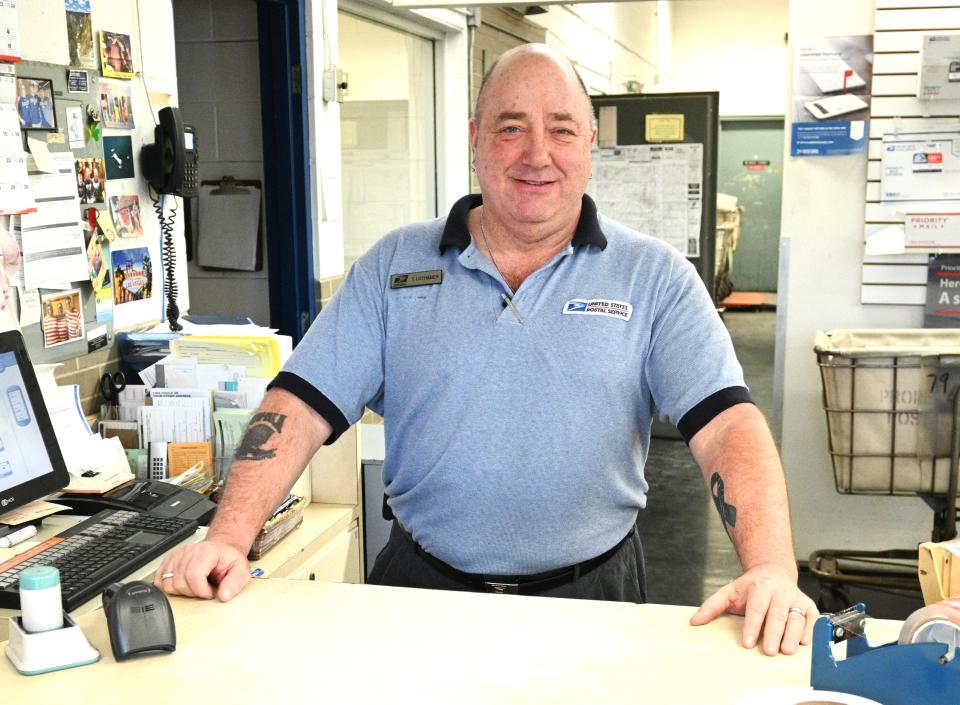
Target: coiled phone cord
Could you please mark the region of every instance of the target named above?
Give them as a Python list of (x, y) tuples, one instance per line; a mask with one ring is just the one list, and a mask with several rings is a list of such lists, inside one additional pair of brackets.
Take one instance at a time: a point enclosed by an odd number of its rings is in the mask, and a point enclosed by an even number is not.
[(177, 301), (178, 288), (175, 278), (176, 255), (173, 238), (173, 223), (177, 210), (177, 204), (176, 197), (173, 198), (175, 204), (170, 210), (169, 217), (164, 217), (163, 200), (165, 195), (159, 194), (155, 196), (151, 187), (150, 196), (159, 222), (162, 235), (161, 252), (161, 258), (164, 271), (166, 298), (166, 316), (171, 332), (181, 331), (183, 327), (178, 321), (180, 313)]

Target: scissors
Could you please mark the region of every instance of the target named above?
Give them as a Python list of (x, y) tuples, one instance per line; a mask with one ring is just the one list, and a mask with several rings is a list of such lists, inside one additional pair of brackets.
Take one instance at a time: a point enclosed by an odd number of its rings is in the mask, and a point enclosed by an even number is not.
[(126, 386), (126, 382), (124, 374), (120, 371), (113, 373), (104, 373), (101, 378), (99, 384), (99, 390), (104, 399), (106, 404), (113, 406), (118, 404), (120, 392), (124, 390)]

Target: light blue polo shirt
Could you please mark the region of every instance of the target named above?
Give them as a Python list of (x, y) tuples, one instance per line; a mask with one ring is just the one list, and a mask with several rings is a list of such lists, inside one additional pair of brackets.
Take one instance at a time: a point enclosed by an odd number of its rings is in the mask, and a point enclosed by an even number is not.
[[(597, 215), (595, 203), (586, 196), (573, 242), (525, 280), (512, 298), (524, 322), (502, 302), (501, 293), (510, 291), (492, 264), (473, 244), (466, 225), (468, 211), (482, 202), (475, 194), (459, 200), (446, 218), (402, 227), (385, 236), (355, 263), (339, 292), (321, 312), (272, 385), (289, 390), (317, 410), (334, 428), (333, 441), (369, 407), (384, 417), (386, 448), (384, 480), (392, 511), (425, 550), (462, 571), (521, 576), (579, 563), (612, 548), (629, 530), (647, 499), (644, 469), (654, 413), (676, 424), (688, 440), (722, 409), (750, 400), (727, 332), (693, 266), (670, 246)], [(431, 272), (405, 280), (436, 281), (441, 271), (440, 283), (394, 288), (392, 276)]]

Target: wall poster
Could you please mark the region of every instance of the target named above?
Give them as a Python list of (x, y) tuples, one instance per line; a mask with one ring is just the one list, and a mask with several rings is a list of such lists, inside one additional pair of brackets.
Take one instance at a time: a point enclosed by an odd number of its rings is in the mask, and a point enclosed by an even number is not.
[(794, 64), (791, 140), (791, 156), (827, 156), (866, 153), (868, 147), (872, 73), (873, 35), (811, 38), (799, 40)]

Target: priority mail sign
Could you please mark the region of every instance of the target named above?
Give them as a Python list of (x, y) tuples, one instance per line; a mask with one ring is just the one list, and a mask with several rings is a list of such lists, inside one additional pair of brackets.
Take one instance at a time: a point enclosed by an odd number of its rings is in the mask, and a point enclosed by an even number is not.
[(960, 213), (909, 213), (905, 214), (904, 232), (905, 236), (905, 248), (909, 250), (950, 249), (960, 249)]

